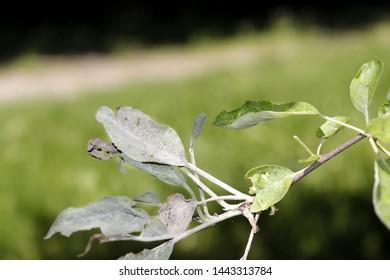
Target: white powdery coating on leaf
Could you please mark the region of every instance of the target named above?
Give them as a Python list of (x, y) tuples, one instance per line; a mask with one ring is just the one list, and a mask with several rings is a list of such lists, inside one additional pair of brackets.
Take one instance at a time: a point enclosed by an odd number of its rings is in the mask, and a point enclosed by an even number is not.
[(167, 202), (159, 209), (158, 216), (167, 227), (169, 234), (174, 235), (184, 232), (191, 221), (197, 204), (196, 201), (190, 200), (191, 201), (186, 201), (183, 195), (177, 193), (169, 196)]
[(118, 109), (116, 116), (110, 108), (106, 107), (99, 108), (96, 115), (96, 119), (103, 124), (106, 131), (118, 149), (133, 159), (140, 162), (153, 162), (178, 166), (182, 166), (186, 164), (184, 148), (178, 135), (171, 127), (159, 124), (139, 110), (132, 107), (125, 106)]

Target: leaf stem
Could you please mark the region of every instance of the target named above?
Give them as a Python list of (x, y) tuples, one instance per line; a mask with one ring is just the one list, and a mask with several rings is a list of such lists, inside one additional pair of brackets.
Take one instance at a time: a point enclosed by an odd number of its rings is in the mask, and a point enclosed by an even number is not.
[(225, 212), (211, 220), (197, 226), (191, 229), (186, 231), (167, 242), (170, 242), (175, 243), (189, 236), (202, 230), (206, 228), (214, 225), (227, 219), (237, 216), (242, 215), (242, 211), (237, 209), (238, 210), (233, 210)]
[[(224, 195), (226, 196), (222, 196), (212, 197), (198, 202), (199, 205), (210, 202), (221, 200), (244, 200), (240, 197), (239, 197), (232, 195)], [(236, 207), (238, 206), (237, 204)]]
[[(186, 168), (182, 168), (182, 171), (196, 183), (200, 189), (201, 189), (213, 198), (217, 198), (218, 196), (209, 188), (202, 182), (201, 182), (199, 178), (193, 174)], [(216, 199), (216, 200), (223, 208), (227, 209), (231, 209), (231, 205), (222, 200)]]
[(249, 195), (247, 195), (243, 193), (221, 181), (208, 173), (188, 162), (187, 163), (187, 167), (199, 175), (211, 182), (217, 185), (228, 192), (241, 198), (248, 201), (252, 201), (253, 197)]
[(351, 147), (351, 146), (364, 139), (368, 137), (364, 134), (359, 134), (333, 150), (326, 154), (320, 156), (318, 160), (308, 167), (296, 173), (292, 183), (293, 185), (326, 162), (345, 150)]
[[(187, 230), (180, 234), (175, 237), (169, 235), (165, 235), (146, 237), (133, 235), (123, 236), (118, 236), (106, 237), (100, 240), (101, 244), (102, 243), (114, 241), (126, 241), (130, 240), (133, 241), (148, 242), (161, 241), (171, 239), (171, 240), (167, 242), (175, 243), (185, 238), (206, 228), (214, 225), (227, 219), (237, 216), (242, 215), (242, 211), (238, 209), (234, 210), (228, 211), (222, 214), (191, 229)], [(167, 243), (165, 243), (159, 246), (162, 246)]]
[[(189, 154), (190, 152), (191, 163), (196, 166), (196, 163), (194, 151), (194, 145), (195, 143), (193, 139), (190, 143)], [(203, 206), (204, 215), (208, 218), (207, 219), (211, 217), (211, 216), (208, 209), (207, 204), (206, 204), (201, 205)], [(200, 198), (202, 201), (205, 200), (205, 195), (203, 190), (199, 187), (198, 187)], [(199, 180), (200, 180), (198, 175), (196, 173), (195, 176)], [(202, 220), (203, 222), (203, 214), (200, 216)], [(199, 209), (198, 214), (201, 212)]]
[(310, 156), (313, 156), (314, 154), (310, 149), (298, 136), (294, 135), (293, 138), (308, 152)]
[(365, 134), (365, 131), (361, 129), (351, 125), (347, 123), (342, 122), (335, 119), (322, 114), (320, 116), (326, 120), (333, 122), (350, 129), (355, 131), (359, 133), (360, 134)]

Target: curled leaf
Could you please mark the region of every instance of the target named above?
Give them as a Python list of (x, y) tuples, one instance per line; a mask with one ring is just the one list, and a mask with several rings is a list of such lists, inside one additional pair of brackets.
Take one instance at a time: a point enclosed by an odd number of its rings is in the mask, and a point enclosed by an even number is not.
[(256, 195), (250, 210), (253, 213), (264, 211), (278, 202), (284, 197), (288, 190), (296, 174), (289, 169), (281, 166), (271, 165), (266, 165), (254, 168), (248, 171), (245, 177), (251, 181), (252, 185), (249, 191), (250, 194), (256, 194)]
[[(326, 122), (319, 127), (316, 133), (316, 134), (318, 138), (325, 139), (335, 135), (339, 130), (343, 128), (343, 126), (341, 124), (334, 122), (330, 120), (326, 120)], [(336, 116), (331, 118), (334, 119), (338, 121), (343, 123), (347, 123), (349, 119), (349, 117), (343, 116)]]
[(135, 108), (126, 106), (118, 108), (116, 114), (109, 107), (103, 107), (99, 108), (96, 114), (96, 119), (102, 123), (107, 133), (110, 137), (117, 148), (129, 157), (136, 161), (143, 162), (150, 162), (178, 166), (182, 166), (186, 164), (184, 148), (178, 135), (171, 127), (157, 123), (147, 115)]
[(102, 140), (98, 138), (91, 138), (88, 143), (87, 146), (87, 153), (93, 157), (103, 160), (107, 160), (111, 159), (113, 155), (118, 153), (118, 151), (115, 146), (111, 143)]
[(246, 128), (272, 119), (297, 115), (318, 115), (319, 113), (317, 109), (309, 103), (303, 102), (292, 102), (278, 105), (267, 101), (258, 101), (260, 102), (247, 101), (244, 105), (239, 108), (229, 112), (223, 111), (217, 116), (213, 124), (214, 125), (226, 128), (237, 129)]

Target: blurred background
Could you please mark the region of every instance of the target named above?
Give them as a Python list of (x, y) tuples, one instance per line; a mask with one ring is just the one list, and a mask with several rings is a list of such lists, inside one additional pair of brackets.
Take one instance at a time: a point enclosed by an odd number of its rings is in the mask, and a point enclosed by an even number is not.
[[(390, 5), (373, 3), (348, 5), (291, 4), (278, 2), (269, 3), (248, 1), (200, 4), (197, 0), (169, 6), (165, 3), (149, 5), (147, 0), (85, 5), (65, 1), (38, 7), (36, 3), (2, 7), (0, 23), (0, 142), (2, 153), (0, 160), (0, 259), (75, 259), (84, 249), (90, 235), (96, 231), (77, 233), (68, 238), (57, 235), (48, 240), (42, 240), (56, 216), (65, 208), (83, 206), (102, 197), (120, 195), (135, 197), (146, 191), (155, 191), (163, 201), (169, 193), (182, 191), (129, 167), (127, 176), (120, 174), (115, 160), (103, 162), (86, 155), (86, 144), (91, 137), (107, 138), (102, 127), (95, 119), (95, 111), (102, 105), (113, 107), (128, 105), (138, 108), (159, 122), (167, 124), (176, 129), (187, 149), (193, 120), (198, 112), (205, 112), (209, 118), (197, 143), (196, 152), (198, 166), (245, 193), (251, 185), (243, 177), (250, 168), (265, 164), (276, 164), (299, 170), (305, 167), (296, 160), (307, 157), (306, 153), (291, 137), (296, 134), (314, 151), (319, 142), (314, 133), (323, 121), (312, 117), (277, 120), (244, 130), (232, 131), (210, 126), (214, 118), (221, 110), (233, 110), (248, 100), (268, 100), (275, 103), (307, 101), (329, 116), (349, 115), (351, 124), (364, 127), (364, 117), (354, 110), (349, 98), (349, 84), (361, 65), (373, 59), (384, 60), (385, 68), (372, 104), (371, 116), (375, 117), (378, 106), (386, 100), (390, 74)], [(264, 212), (259, 220), (260, 232), (256, 235), (249, 257), (253, 259), (388, 259), (390, 255), (390, 233), (375, 216), (372, 204), (373, 166), (374, 156), (368, 144), (363, 141), (334, 159), (294, 186), (277, 206), (279, 210), (273, 217)], [(176, 244), (172, 259), (237, 259), (242, 256), (250, 229), (246, 219), (234, 218), (184, 240)], [(83, 259), (111, 259), (157, 245), (129, 242), (96, 244)], [(328, 151), (354, 136), (353, 132), (344, 130), (324, 145), (323, 152)]]

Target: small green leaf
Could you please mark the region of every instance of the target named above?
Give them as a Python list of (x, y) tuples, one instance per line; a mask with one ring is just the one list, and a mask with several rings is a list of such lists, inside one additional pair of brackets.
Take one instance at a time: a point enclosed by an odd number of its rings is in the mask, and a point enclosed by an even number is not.
[(367, 126), (365, 131), (370, 135), (375, 138), (384, 143), (390, 143), (390, 115), (384, 115), (383, 117), (372, 119)]
[(383, 68), (383, 62), (379, 61), (372, 61), (362, 65), (356, 76), (353, 79), (350, 85), (350, 94), (352, 102), (356, 109), (365, 114), (369, 113), (368, 112), (368, 107), (372, 99)]
[(311, 105), (305, 102), (292, 102), (278, 105), (267, 101), (258, 101), (260, 102), (247, 101), (244, 105), (237, 109), (229, 112), (224, 111), (219, 114), (214, 121), (213, 125), (231, 129), (237, 129), (246, 128), (272, 119), (296, 115), (318, 115), (319, 113), (317, 109)]
[(256, 195), (250, 210), (254, 213), (266, 210), (278, 202), (284, 197), (288, 190), (295, 176), (295, 173), (289, 169), (281, 166), (269, 165), (264, 166), (260, 166), (252, 169), (248, 171), (245, 177), (251, 180), (252, 185), (249, 191), (250, 194), (256, 194)]
[(373, 202), (375, 211), (377, 215), (386, 227), (390, 230), (390, 159), (385, 160), (377, 160), (375, 163), (375, 182), (373, 190)]
[[(330, 120), (327, 120), (324, 124), (319, 127), (316, 133), (316, 134), (318, 138), (325, 139), (335, 135), (339, 130), (343, 128), (343, 126), (342, 125), (337, 123)], [(350, 117), (342, 116), (336, 116), (331, 118), (341, 122), (346, 123), (348, 122), (349, 118)]]
[(305, 159), (301, 159), (297, 161), (300, 163), (311, 163), (317, 161), (320, 156), (321, 155), (315, 154), (311, 155), (309, 158)]
[(384, 103), (386, 104), (383, 104), (379, 107), (378, 112), (378, 117), (382, 117), (388, 115), (390, 115), (390, 104), (388, 103)]

